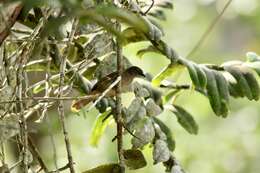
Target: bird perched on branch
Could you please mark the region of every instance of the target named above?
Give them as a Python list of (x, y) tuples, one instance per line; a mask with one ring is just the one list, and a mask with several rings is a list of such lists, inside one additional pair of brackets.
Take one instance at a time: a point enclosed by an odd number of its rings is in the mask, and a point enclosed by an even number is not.
[[(102, 78), (95, 84), (88, 95), (89, 97), (79, 100), (73, 102), (71, 108), (74, 111), (78, 111), (89, 103), (96, 100), (98, 98), (102, 95), (102, 93), (106, 91), (117, 79), (119, 77), (118, 72), (113, 72)], [(145, 75), (142, 70), (139, 67), (133, 66), (129, 68), (122, 72), (121, 79), (121, 90), (122, 92), (126, 92), (130, 91), (130, 85), (135, 77), (145, 77)], [(114, 87), (109, 91), (107, 92), (106, 96), (108, 97), (112, 97), (116, 95), (116, 87)]]

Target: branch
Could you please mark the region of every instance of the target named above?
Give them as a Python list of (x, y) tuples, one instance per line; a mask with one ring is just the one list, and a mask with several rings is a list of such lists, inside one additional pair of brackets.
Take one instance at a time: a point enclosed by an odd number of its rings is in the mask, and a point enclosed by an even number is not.
[[(116, 113), (117, 131), (117, 150), (119, 162), (120, 168), (121, 166), (120, 173), (124, 173), (125, 171), (125, 166), (123, 152), (123, 120), (121, 112), (122, 108), (121, 103), (121, 80), (120, 80), (117, 85), (116, 88)], [(123, 57), (122, 50), (122, 46), (119, 40), (119, 38), (116, 43), (116, 47), (117, 63), (117, 71), (120, 77), (121, 77), (123, 65), (122, 61)], [(118, 24), (118, 29), (119, 33), (121, 30), (121, 26), (119, 22)]]
[(187, 57), (191, 57), (201, 46), (205, 41), (214, 28), (225, 12), (229, 6), (231, 4), (232, 0), (229, 0), (224, 7), (220, 13), (212, 22), (204, 33), (201, 37), (200, 39), (191, 51), (187, 56)]
[(34, 157), (36, 157), (41, 167), (41, 169), (42, 169), (46, 172), (48, 172), (48, 169), (46, 165), (41, 157), (39, 152), (35, 145), (30, 137), (28, 137), (28, 143), (31, 151)]
[(0, 36), (0, 47), (1, 45), (8, 36), (11, 30), (11, 29), (15, 23), (22, 10), (23, 6), (22, 4), (21, 4), (17, 6), (14, 10), (12, 14), (8, 20), (7, 22), (7, 26), (2, 30), (4, 31), (1, 31)]
[[(73, 159), (71, 150), (71, 146), (68, 134), (67, 128), (65, 122), (65, 117), (64, 104), (62, 100), (61, 101), (60, 99), (58, 108), (60, 123), (61, 121), (62, 129), (66, 146), (68, 161), (69, 168), (71, 173), (75, 173), (75, 171), (73, 163)], [(58, 97), (62, 97), (63, 95), (63, 91), (62, 87), (64, 86), (65, 73), (66, 63), (66, 59), (67, 59), (69, 54), (69, 50), (71, 46), (71, 42), (73, 41), (74, 35), (76, 31), (77, 23), (78, 25), (78, 20), (74, 18), (72, 27), (69, 38), (69, 41), (66, 48), (67, 48), (66, 56), (64, 57), (62, 57), (60, 64), (60, 77), (59, 88), (59, 92)]]

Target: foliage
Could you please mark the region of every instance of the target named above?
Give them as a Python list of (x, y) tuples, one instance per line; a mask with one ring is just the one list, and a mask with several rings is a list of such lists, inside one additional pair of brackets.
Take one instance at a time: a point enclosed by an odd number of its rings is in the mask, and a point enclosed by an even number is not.
[[(19, 0), (10, 2), (4, 2), (3, 6), (8, 9), (12, 5), (19, 5), (23, 7), (17, 20), (27, 32), (20, 30), (12, 31), (7, 40), (1, 40), (1, 79), (2, 83), (0, 95), (2, 96), (0, 105), (1, 117), (0, 125), (1, 131), (1, 144), (19, 136), (17, 143), (21, 145), (20, 154), (21, 158), (18, 163), (22, 162), (24, 170), (33, 169), (27, 166), (32, 164), (27, 157), (32, 153), (34, 158), (38, 160), (39, 164), (44, 171), (48, 170), (41, 161), (33, 149), (33, 145), (28, 142), (29, 137), (27, 123), (42, 122), (47, 116), (46, 110), (59, 102), (58, 112), (62, 115), (62, 100), (84, 100), (84, 96), (91, 92), (92, 80), (98, 80), (111, 73), (117, 71), (117, 43), (122, 47), (139, 42), (147, 42), (147, 47), (138, 50), (137, 55), (141, 57), (147, 53), (154, 53), (162, 55), (169, 60), (169, 64), (156, 76), (149, 79), (150, 73), (143, 81), (133, 83), (131, 92), (135, 95), (129, 106), (122, 105), (122, 115), (124, 128), (132, 137), (131, 142), (132, 148), (123, 151), (125, 166), (131, 169), (137, 169), (145, 167), (147, 163), (142, 153), (143, 149), (148, 145), (152, 147), (154, 164), (163, 163), (168, 173), (183, 172), (173, 153), (175, 146), (175, 141), (168, 126), (158, 118), (166, 108), (170, 110), (177, 118), (178, 123), (190, 134), (198, 134), (198, 126), (194, 118), (183, 106), (174, 104), (177, 96), (187, 91), (193, 90), (202, 94), (208, 99), (212, 109), (216, 115), (224, 118), (228, 116), (230, 97), (245, 97), (249, 100), (259, 100), (260, 94), (260, 88), (257, 79), (260, 75), (260, 57), (256, 54), (251, 52), (246, 55), (245, 61), (229, 61), (220, 65), (210, 64), (199, 64), (182, 57), (168, 44), (162, 40), (164, 33), (157, 21), (165, 19), (164, 10), (173, 8), (173, 2), (169, 0), (164, 0), (156, 2), (151, 9), (147, 1), (138, 2), (123, 0), (116, 1), (104, 0), (95, 1), (89, 0), (76, 0), (44, 1)], [(97, 146), (100, 138), (112, 117), (117, 121), (117, 115), (115, 111), (118, 106), (117, 100), (111, 97), (101, 96), (95, 106), (100, 114), (94, 123), (90, 144)], [(190, 77), (191, 84), (182, 85), (168, 81), (167, 78), (182, 70), (185, 68)], [(121, 165), (116, 163), (106, 164), (83, 172), (121, 172)], [(32, 72), (46, 76), (35, 82), (29, 77)], [(132, 66), (127, 57), (123, 56), (123, 70)], [(72, 96), (72, 90), (77, 91), (81, 96)], [(65, 169), (69, 168), (73, 173), (73, 167), (69, 163)], [(65, 141), (68, 145), (65, 126), (64, 127)], [(86, 109), (80, 111), (87, 115)], [(19, 40), (12, 40), (13, 36)], [(67, 148), (70, 157), (69, 149)]]

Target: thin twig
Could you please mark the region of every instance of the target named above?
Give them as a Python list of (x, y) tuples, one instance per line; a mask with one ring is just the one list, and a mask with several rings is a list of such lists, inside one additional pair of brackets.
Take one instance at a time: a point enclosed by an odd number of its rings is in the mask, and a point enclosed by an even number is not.
[(229, 0), (225, 5), (221, 12), (220, 13), (211, 23), (207, 29), (201, 37), (197, 43), (194, 47), (186, 57), (190, 57), (194, 55), (194, 54), (201, 46), (205, 41), (209, 35), (213, 30), (216, 25), (223, 15), (229, 6), (231, 4), (232, 0)]
[(70, 168), (70, 165), (68, 164), (64, 166), (60, 168), (59, 168), (56, 170), (48, 172), (49, 173), (56, 173), (62, 171), (63, 171)]
[[(28, 149), (28, 137), (27, 124), (24, 113), (24, 104), (25, 103), (21, 102), (19, 104), (19, 115), (21, 122), (21, 133), (22, 147), (23, 145), (22, 152), (22, 160), (23, 158), (22, 165), (24, 173), (28, 173), (29, 169), (28, 168), (28, 154), (29, 156)], [(24, 63), (27, 55), (28, 55), (29, 49), (26, 47), (22, 52), (21, 57), (18, 62), (19, 62), (19, 65), (18, 72), (17, 76), (19, 80), (17, 81), (18, 91), (18, 99), (21, 100), (22, 100), (23, 96), (23, 82), (24, 78), (23, 73), (23, 61)]]
[(40, 154), (38, 150), (30, 137), (28, 137), (28, 142), (30, 149), (30, 150), (32, 153), (35, 158), (36, 156), (36, 158), (38, 161), (42, 169), (46, 172), (47, 172), (49, 171)]
[(152, 2), (148, 9), (142, 14), (145, 15), (148, 13), (149, 13), (149, 12), (152, 8), (153, 7), (155, 2), (153, 1), (155, 0), (151, 0)]
[[(69, 164), (68, 162), (69, 168), (71, 173), (75, 173), (75, 171), (73, 163), (73, 159), (71, 149), (71, 145), (68, 134), (67, 128), (65, 123), (65, 119), (64, 104), (62, 100), (61, 101), (60, 99), (58, 108), (60, 123), (61, 121), (62, 129), (63, 133), (66, 147), (68, 160)], [(69, 41), (67, 45), (67, 49), (66, 56), (64, 57), (62, 57), (60, 67), (60, 75), (59, 90), (58, 97), (62, 97), (63, 95), (63, 89), (65, 76), (66, 60), (69, 54), (69, 50), (71, 46), (71, 41), (72, 43), (75, 34), (78, 21), (79, 20), (75, 19), (73, 21), (72, 27), (69, 38)]]
[(12, 14), (8, 20), (7, 22), (7, 26), (2, 30), (4, 31), (1, 31), (0, 36), (0, 47), (1, 45), (6, 38), (7, 38), (9, 34), (11, 29), (16, 22), (17, 19), (22, 10), (23, 6), (22, 4), (19, 4), (14, 10)]

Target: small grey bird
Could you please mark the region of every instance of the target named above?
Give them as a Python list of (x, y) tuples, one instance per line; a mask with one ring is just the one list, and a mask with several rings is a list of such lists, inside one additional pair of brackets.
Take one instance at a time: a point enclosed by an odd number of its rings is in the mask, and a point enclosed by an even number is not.
[[(73, 102), (71, 108), (74, 111), (78, 111), (89, 103), (95, 100), (117, 79), (118, 75), (118, 73), (117, 72), (113, 72), (102, 78), (95, 84), (88, 95), (89, 97), (85, 99), (78, 100)], [(121, 76), (121, 88), (122, 92), (128, 92), (130, 89), (130, 85), (135, 77), (145, 77), (145, 75), (142, 70), (139, 67), (133, 66), (123, 71), (123, 72)], [(105, 96), (112, 97), (116, 95), (116, 87), (113, 87)]]

